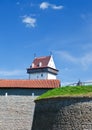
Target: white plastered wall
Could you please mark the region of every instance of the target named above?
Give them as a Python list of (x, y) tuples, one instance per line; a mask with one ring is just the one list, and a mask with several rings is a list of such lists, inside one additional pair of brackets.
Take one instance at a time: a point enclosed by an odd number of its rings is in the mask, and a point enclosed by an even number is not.
[(52, 55), (48, 64), (48, 67), (50, 67), (54, 69), (56, 69), (56, 68)]
[(50, 73), (44, 72), (43, 74), (42, 72), (40, 73), (30, 74), (30, 79), (56, 79), (56, 75), (54, 75)]

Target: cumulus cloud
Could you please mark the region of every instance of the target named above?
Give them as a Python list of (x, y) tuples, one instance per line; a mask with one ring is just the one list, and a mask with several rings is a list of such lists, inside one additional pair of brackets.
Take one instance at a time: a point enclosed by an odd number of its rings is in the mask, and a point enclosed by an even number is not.
[(55, 10), (58, 10), (63, 9), (63, 6), (61, 5), (58, 6), (54, 4), (51, 4), (47, 2), (42, 2), (40, 5), (40, 9), (43, 9), (44, 10), (50, 7), (51, 8)]
[(48, 8), (50, 5), (48, 2), (42, 2), (40, 5), (40, 9), (44, 9), (43, 10)]
[(35, 27), (36, 25), (36, 18), (33, 18), (29, 16), (23, 16), (22, 22), (26, 24), (26, 27)]

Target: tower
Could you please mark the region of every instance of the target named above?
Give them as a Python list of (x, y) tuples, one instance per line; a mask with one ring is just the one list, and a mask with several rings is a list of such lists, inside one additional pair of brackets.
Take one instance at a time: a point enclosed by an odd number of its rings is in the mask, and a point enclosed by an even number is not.
[(58, 70), (56, 69), (54, 61), (52, 56), (44, 56), (46, 57), (42, 57), (34, 58), (34, 59), (30, 67), (31, 68), (27, 68), (27, 72), (29, 75), (29, 79), (56, 79), (56, 75), (58, 74)]

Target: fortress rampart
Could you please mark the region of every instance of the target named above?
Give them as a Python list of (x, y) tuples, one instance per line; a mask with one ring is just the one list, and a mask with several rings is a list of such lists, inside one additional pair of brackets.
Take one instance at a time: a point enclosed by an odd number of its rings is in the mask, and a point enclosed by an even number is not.
[(39, 100), (34, 102), (34, 98), (35, 100), (36, 96), (33, 97), (29, 95), (25, 96), (26, 95), (17, 96), (7, 95), (5, 96), (0, 96), (0, 130), (92, 130), (92, 97), (65, 97), (61, 98), (61, 97), (47, 99)]
[(60, 97), (56, 97), (58, 98), (53, 98), (40, 100), (36, 101), (35, 107), (35, 111), (34, 116), (32, 130), (92, 130), (92, 97)]

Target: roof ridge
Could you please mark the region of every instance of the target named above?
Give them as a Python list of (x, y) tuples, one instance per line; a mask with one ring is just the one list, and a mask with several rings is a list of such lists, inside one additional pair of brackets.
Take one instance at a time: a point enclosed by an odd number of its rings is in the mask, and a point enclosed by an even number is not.
[(39, 59), (48, 57), (52, 57), (50, 56), (43, 56), (39, 57), (35, 58), (35, 59)]

